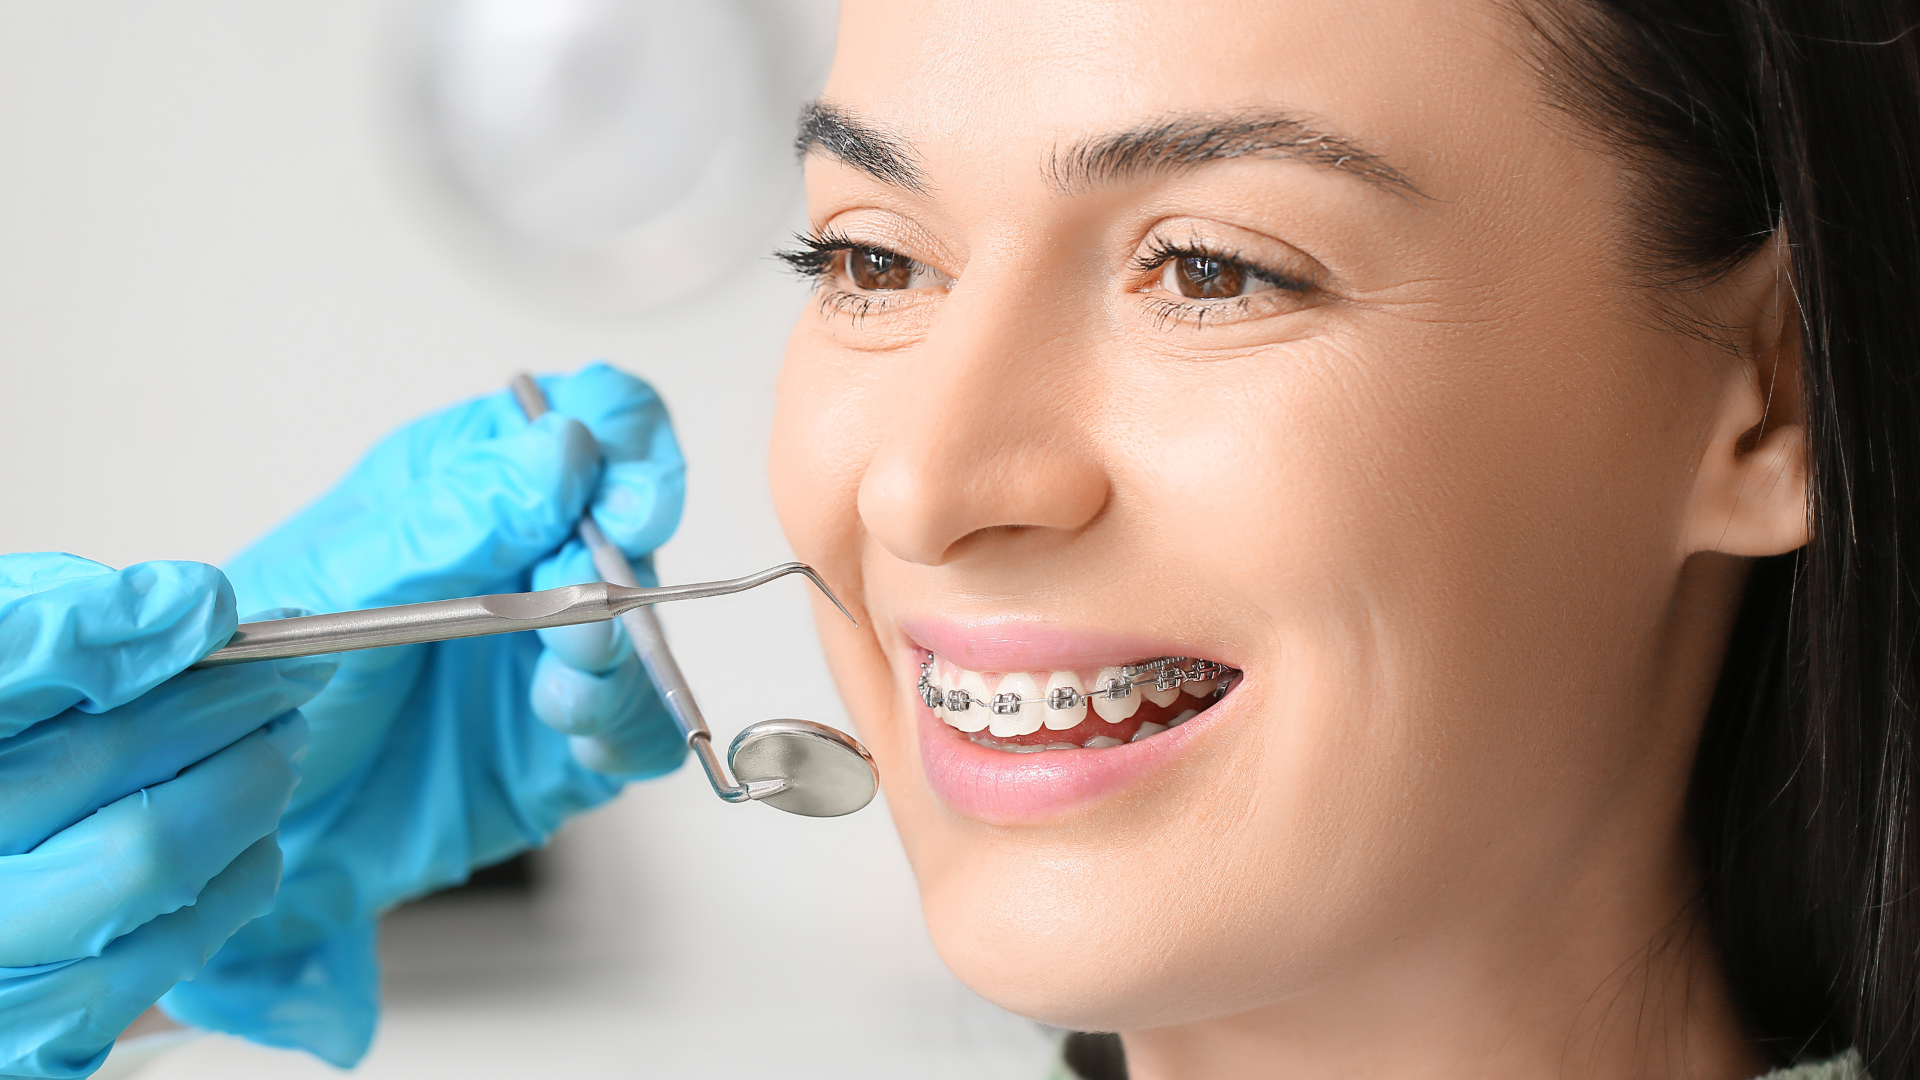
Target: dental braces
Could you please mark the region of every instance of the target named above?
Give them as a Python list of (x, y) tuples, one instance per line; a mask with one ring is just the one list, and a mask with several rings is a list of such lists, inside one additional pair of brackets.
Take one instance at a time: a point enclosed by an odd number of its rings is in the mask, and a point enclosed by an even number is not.
[(1023, 699), (1012, 693), (995, 694), (991, 699), (976, 699), (965, 689), (943, 691), (933, 683), (933, 657), (923, 662), (917, 691), (928, 708), (962, 712), (976, 705), (990, 709), (994, 715), (1015, 715), (1026, 705), (1043, 705), (1052, 710), (1069, 710), (1096, 699), (1121, 700), (1132, 695), (1137, 687), (1150, 686), (1161, 692), (1178, 689), (1186, 682), (1217, 681), (1211, 696), (1217, 699), (1225, 695), (1240, 672), (1217, 662), (1181, 657), (1167, 657), (1143, 663), (1122, 666), (1119, 675), (1111, 676), (1095, 689), (1083, 692), (1064, 686), (1051, 688), (1043, 699)]

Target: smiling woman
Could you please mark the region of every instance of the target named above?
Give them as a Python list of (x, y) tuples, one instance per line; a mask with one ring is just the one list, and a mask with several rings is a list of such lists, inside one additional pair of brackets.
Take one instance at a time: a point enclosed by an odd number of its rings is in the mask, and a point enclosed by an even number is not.
[(1744, 1078), (1856, 1049), (1879, 1080), (1912, 1078), (1920, 844), (1912, 832), (1914, 617), (1896, 484), (1920, 481), (1912, 381), (1920, 224), (1909, 201), (1920, 101), (1913, 3), (1401, 1), (931, 4), (851, 0), (832, 77), (800, 125), (813, 227), (785, 257), (819, 287), (788, 348), (772, 460), (775, 496), (795, 551), (855, 597), (862, 629), (821, 622), (835, 677), (877, 758), (941, 955), (975, 990), (1012, 1009), (1068, 1028), (1121, 1033), (1134, 1079), (1324, 1075)]

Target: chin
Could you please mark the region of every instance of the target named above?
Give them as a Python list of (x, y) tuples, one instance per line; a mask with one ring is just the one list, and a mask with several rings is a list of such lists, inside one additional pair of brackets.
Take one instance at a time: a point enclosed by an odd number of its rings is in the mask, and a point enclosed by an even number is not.
[(1050, 918), (1020, 918), (1017, 913), (978, 912), (982, 897), (970, 892), (957, 896), (923, 895), (923, 906), (936, 948), (948, 967), (974, 992), (1010, 1012), (1053, 1026), (1080, 1031), (1115, 1031), (1157, 1026), (1170, 1020), (1164, 987), (1142, 969), (1144, 953), (1137, 928), (1103, 926), (1079, 913)]

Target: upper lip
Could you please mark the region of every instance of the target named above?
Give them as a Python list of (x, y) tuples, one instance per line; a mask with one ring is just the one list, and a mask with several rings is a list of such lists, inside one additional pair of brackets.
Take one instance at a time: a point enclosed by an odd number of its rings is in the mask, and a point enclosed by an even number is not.
[(931, 618), (901, 619), (900, 630), (912, 643), (967, 671), (1000, 672), (1075, 670), (1173, 656), (1207, 659), (1237, 668), (1229, 658), (1196, 648), (1195, 643), (1094, 629), (1063, 626), (1033, 618), (999, 618), (961, 622)]

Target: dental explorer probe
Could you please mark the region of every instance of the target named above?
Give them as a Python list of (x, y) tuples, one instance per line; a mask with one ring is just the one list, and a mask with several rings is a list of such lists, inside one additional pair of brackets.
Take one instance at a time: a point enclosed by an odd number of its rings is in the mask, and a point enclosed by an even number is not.
[(196, 669), (259, 661), (463, 638), (610, 620), (650, 604), (731, 594), (744, 591), (789, 574), (803, 574), (824, 591), (826, 587), (811, 568), (797, 561), (731, 580), (654, 588), (625, 587), (601, 582), (523, 593), (501, 594), (241, 624), (225, 644), (191, 666)]
[[(869, 753), (853, 738), (833, 728), (801, 719), (764, 720), (741, 731), (729, 745), (728, 758), (735, 779), (731, 779), (712, 748), (712, 735), (649, 604), (629, 605), (618, 616), (649, 677), (718, 796), (727, 802), (763, 801), (768, 805), (803, 816), (830, 817), (852, 813), (868, 804), (878, 789), (877, 769)], [(629, 593), (662, 591), (640, 589), (636, 574), (623, 551), (608, 540), (589, 508), (579, 521), (578, 532), (605, 583), (601, 587)], [(545, 394), (531, 377), (522, 373), (511, 382), (512, 393), (530, 422), (550, 411)], [(857, 622), (814, 570), (801, 563), (789, 563), (754, 576), (766, 580), (784, 573), (803, 573), (851, 621)]]

